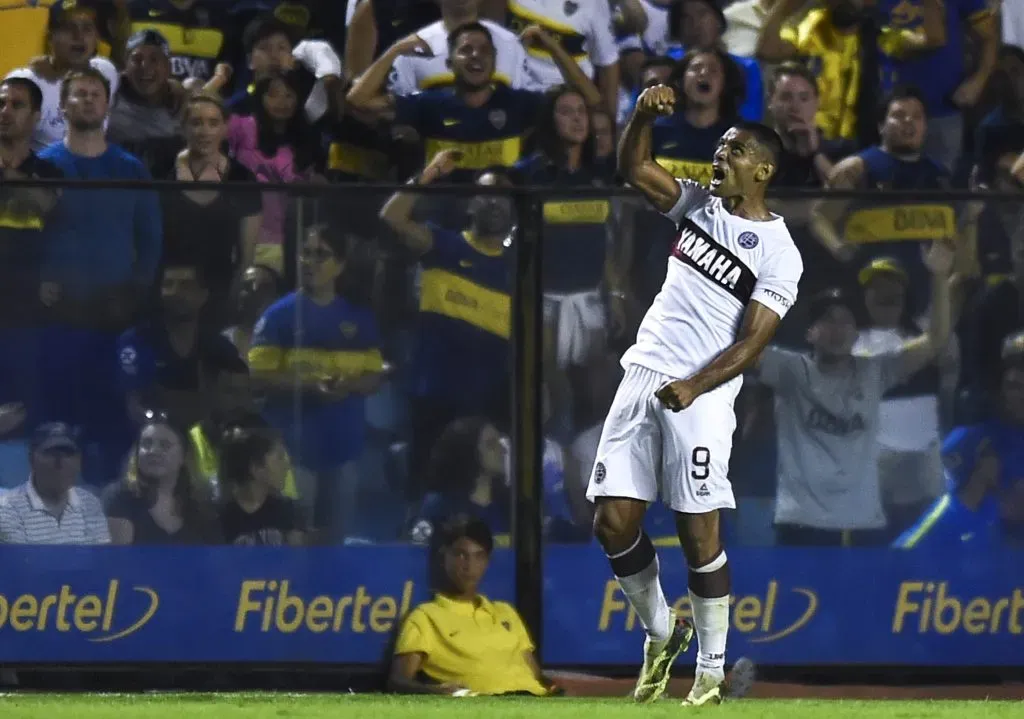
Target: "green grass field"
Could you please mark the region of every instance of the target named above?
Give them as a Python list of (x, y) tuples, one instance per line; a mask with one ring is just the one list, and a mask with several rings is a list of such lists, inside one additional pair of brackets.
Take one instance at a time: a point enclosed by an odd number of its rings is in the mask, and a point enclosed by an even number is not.
[(5, 719), (300, 719), (334, 719), (354, 717), (396, 719), (594, 719), (598, 717), (661, 719), (694, 713), (726, 719), (767, 719), (779, 716), (788, 719), (984, 719), (1017, 719), (1022, 715), (1020, 702), (973, 701), (889, 701), (747, 700), (703, 709), (683, 709), (676, 701), (665, 700), (649, 707), (634, 706), (626, 699), (607, 700), (566, 698), (545, 700), (481, 698), (456, 699), (427, 697), (397, 697), (374, 695), (291, 695), (247, 693), (243, 694), (179, 694), (91, 695), (11, 694), (0, 697), (0, 712)]

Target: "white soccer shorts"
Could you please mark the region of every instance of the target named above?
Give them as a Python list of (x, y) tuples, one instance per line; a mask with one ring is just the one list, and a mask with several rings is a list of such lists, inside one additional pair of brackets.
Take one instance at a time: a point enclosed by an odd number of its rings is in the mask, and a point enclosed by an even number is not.
[(695, 514), (736, 507), (728, 474), (735, 420), (732, 392), (725, 388), (698, 397), (688, 409), (675, 413), (665, 407), (655, 396), (655, 392), (673, 378), (637, 365), (629, 365), (618, 388), (603, 428), (586, 496), (592, 501), (599, 497), (621, 497), (653, 502), (660, 498), (672, 511)]

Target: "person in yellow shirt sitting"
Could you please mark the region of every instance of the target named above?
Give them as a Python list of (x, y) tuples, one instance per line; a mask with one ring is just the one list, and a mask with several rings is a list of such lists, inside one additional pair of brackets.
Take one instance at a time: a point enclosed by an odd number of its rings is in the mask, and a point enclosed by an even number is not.
[(490, 695), (513, 694), (548, 696), (560, 693), (559, 689), (542, 675), (535, 653), (535, 647), (517, 611), (509, 603), (492, 601), (476, 591), (487, 569), (493, 546), (493, 538), (489, 528), (482, 520), (464, 515), (457, 515), (444, 523), (435, 534), (430, 557), (432, 580), (436, 593), (433, 599), (416, 607), (406, 618), (399, 629), (388, 681), (389, 689), (399, 693), (463, 695)]

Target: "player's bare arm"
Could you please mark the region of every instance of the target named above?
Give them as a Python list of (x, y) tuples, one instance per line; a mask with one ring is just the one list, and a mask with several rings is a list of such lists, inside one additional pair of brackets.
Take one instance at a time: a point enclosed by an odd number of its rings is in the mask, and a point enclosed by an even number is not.
[(928, 330), (922, 335), (904, 344), (901, 352), (904, 376), (909, 376), (922, 369), (937, 358), (948, 347), (952, 322), (952, 305), (951, 294), (952, 272), (956, 256), (955, 248), (952, 241), (945, 240), (933, 242), (927, 250), (922, 249), (923, 261), (932, 274), (931, 306), (929, 318)]
[(676, 205), (682, 192), (677, 180), (666, 170), (654, 161), (652, 150), (652, 124), (657, 117), (671, 115), (676, 101), (674, 89), (663, 85), (658, 85), (644, 90), (638, 99), (635, 110), (628, 122), (618, 146), (618, 163), (620, 172), (630, 185), (638, 189), (657, 210), (666, 213)]
[(656, 396), (669, 410), (680, 411), (690, 406), (696, 398), (735, 378), (755, 365), (759, 356), (774, 336), (781, 319), (776, 312), (754, 300), (746, 308), (737, 340), (700, 371), (688, 378), (674, 381), (663, 386), (657, 391)]
[(402, 55), (430, 56), (431, 52), (426, 43), (414, 33), (393, 44), (360, 76), (356, 79), (346, 96), (346, 101), (357, 110), (383, 115), (391, 108), (393, 99), (386, 91), (386, 85), (394, 62)]
[[(401, 242), (410, 250), (418, 255), (426, 254), (432, 247), (433, 242), (431, 230), (424, 224), (412, 220), (412, 214), (418, 198), (415, 192), (397, 192), (389, 199), (380, 212), (380, 219), (393, 230)], [(462, 156), (461, 151), (445, 150), (438, 153), (418, 176), (411, 179), (408, 184), (413, 185), (426, 185), (448, 176), (456, 167)]]
[[(839, 225), (841, 219), (844, 215), (849, 204), (849, 200), (837, 200), (823, 199), (816, 202), (811, 211), (811, 229), (818, 241), (835, 257), (842, 260), (849, 259), (853, 251), (852, 247), (846, 243)], [(852, 156), (837, 163), (834, 167), (827, 183), (828, 189), (858, 189), (864, 187), (866, 174), (864, 162), (860, 157)]]

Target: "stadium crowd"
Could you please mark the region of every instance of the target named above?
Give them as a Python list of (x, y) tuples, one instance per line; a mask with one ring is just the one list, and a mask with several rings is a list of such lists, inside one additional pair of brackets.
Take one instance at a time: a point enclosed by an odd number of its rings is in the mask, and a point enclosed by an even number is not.
[[(428, 542), (442, 518), (461, 511), (485, 519), (500, 547), (510, 527), (510, 343), (517, 217), (514, 201), (473, 187), (541, 187), (545, 335), (544, 529), (549, 542), (589, 542), (591, 509), (583, 495), (619, 370), (617, 361), (663, 280), (673, 225), (621, 188), (614, 159), (616, 134), (642, 88), (663, 82), (677, 88), (676, 112), (654, 126), (654, 157), (679, 178), (708, 181), (717, 140), (738, 116), (776, 128), (785, 146), (776, 187), (793, 191), (773, 199), (805, 257), (800, 299), (741, 396), (732, 474), (738, 507), (728, 526), (735, 544), (923, 546), (943, 542), (1012, 543), (1024, 536), (1024, 333), (1024, 220), (1017, 194), (1024, 183), (1024, 12), (1019, 3), (978, 0), (248, 0), (46, 0), (0, 8), (0, 481), (0, 543), (293, 543)], [(956, 240), (951, 280), (926, 248), (940, 238)], [(654, 510), (648, 533), (674, 542), (672, 517)], [(23, 179), (69, 181), (67, 186), (10, 184)], [(966, 202), (934, 191), (971, 190)], [(449, 192), (416, 192), (437, 183)]]

